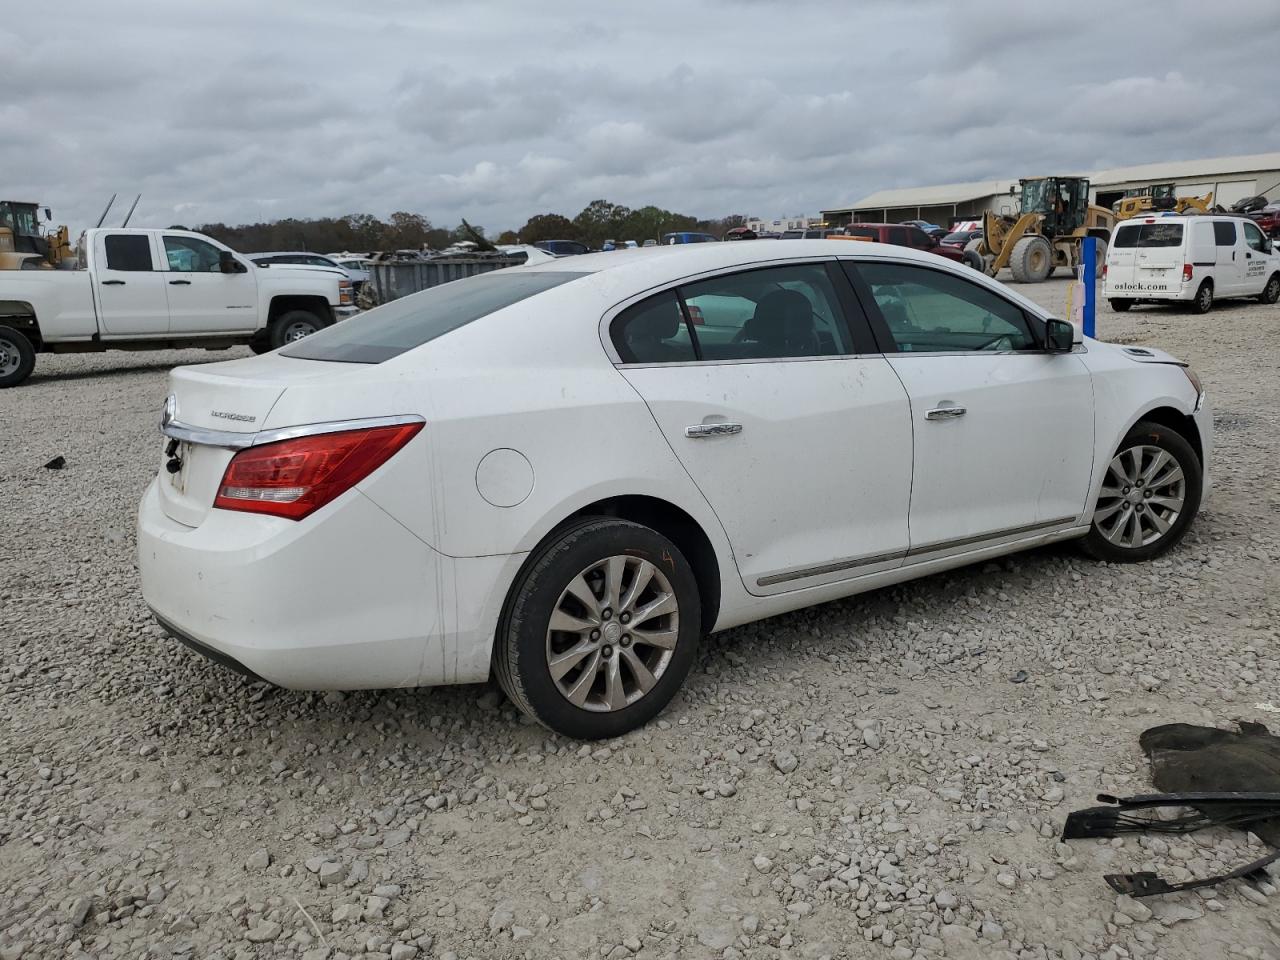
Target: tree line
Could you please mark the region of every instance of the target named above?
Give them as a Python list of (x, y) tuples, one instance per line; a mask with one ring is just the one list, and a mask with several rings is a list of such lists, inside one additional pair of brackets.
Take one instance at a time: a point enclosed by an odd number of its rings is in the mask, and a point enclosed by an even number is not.
[[(277, 250), (307, 250), (319, 252), (364, 252), (411, 249), (438, 250), (472, 236), (461, 224), (451, 229), (436, 226), (424, 215), (400, 211), (391, 214), (385, 221), (369, 214), (350, 214), (342, 217), (305, 219), (291, 218), (276, 221), (236, 225), (213, 223), (192, 227), (243, 253)], [(609, 240), (659, 240), (664, 233), (680, 231), (701, 231), (720, 237), (729, 229), (746, 222), (740, 214), (717, 219), (703, 219), (650, 205), (633, 209), (601, 199), (593, 201), (572, 218), (553, 212), (533, 216), (518, 230), (504, 230), (495, 238), (497, 243), (522, 243), (558, 239), (578, 240), (596, 249)], [(474, 227), (479, 234), (485, 235), (484, 227)]]

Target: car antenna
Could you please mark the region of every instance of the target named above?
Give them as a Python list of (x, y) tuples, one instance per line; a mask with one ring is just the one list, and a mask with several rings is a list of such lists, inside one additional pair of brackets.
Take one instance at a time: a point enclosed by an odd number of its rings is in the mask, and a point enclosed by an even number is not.
[(95, 225), (95, 228), (100, 228), (106, 217), (118, 194), (113, 194), (99, 219)]
[(134, 202), (124, 220), (122, 224), (122, 228), (126, 227), (137, 205), (140, 200), (141, 194), (137, 194)]

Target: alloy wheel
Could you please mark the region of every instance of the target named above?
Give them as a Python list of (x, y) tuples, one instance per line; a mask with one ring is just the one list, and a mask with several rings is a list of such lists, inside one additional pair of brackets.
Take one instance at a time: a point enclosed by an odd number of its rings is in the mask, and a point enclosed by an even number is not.
[(617, 555), (595, 562), (575, 576), (564, 589), (551, 614), (546, 635), (546, 664), (558, 691), (574, 706), (594, 712), (610, 712), (623, 709), (641, 699), (653, 689), (671, 662), (679, 636), (679, 605), (669, 579), (653, 564), (636, 556)]
[(1174, 525), (1184, 509), (1186, 498), (1186, 479), (1179, 461), (1165, 449), (1151, 445), (1137, 445), (1120, 451), (1109, 464), (1093, 519), (1094, 525), (1107, 541), (1119, 547), (1134, 549), (1152, 544), (1164, 537)]

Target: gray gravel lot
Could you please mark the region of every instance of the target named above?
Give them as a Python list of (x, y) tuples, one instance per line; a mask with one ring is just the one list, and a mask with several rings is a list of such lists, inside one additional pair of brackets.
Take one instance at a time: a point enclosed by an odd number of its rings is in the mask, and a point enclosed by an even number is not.
[[(28, 957), (590, 957), (752, 957), (1280, 958), (1280, 894), (1236, 884), (1135, 903), (1109, 893), (1102, 873), (1153, 868), (1172, 878), (1223, 870), (1263, 852), (1237, 835), (1213, 831), (1184, 838), (1057, 842), (1063, 816), (1100, 792), (1149, 792), (1138, 733), (1168, 720), (1224, 724), (1237, 717), (1280, 725), (1260, 704), (1280, 702), (1276, 508), (1280, 507), (1280, 309), (1253, 304), (1220, 306), (1206, 318), (1154, 307), (1100, 317), (1103, 338), (1159, 346), (1193, 362), (1218, 413), (1213, 492), (1184, 546), (1152, 565), (1107, 568), (1062, 545), (739, 628), (707, 640), (685, 690), (655, 725), (614, 742), (580, 746), (522, 722), (493, 688), (311, 695), (252, 685), (163, 638), (140, 601), (134, 562), (134, 509), (160, 458), (156, 422), (170, 366), (240, 356), (242, 351), (41, 357), (29, 385), (0, 393), (0, 718), (0, 960)], [(1067, 285), (1059, 281), (1022, 289), (1061, 309)], [(60, 453), (68, 463), (60, 472), (41, 466)]]

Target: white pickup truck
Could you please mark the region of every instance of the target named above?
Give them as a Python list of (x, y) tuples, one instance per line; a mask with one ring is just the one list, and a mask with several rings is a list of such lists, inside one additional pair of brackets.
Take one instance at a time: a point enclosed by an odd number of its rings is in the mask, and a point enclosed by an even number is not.
[(38, 352), (96, 352), (110, 349), (147, 350), (198, 347), (217, 350), (244, 343), (260, 354), (307, 335), (355, 312), (351, 281), (340, 273), (282, 265), (261, 266), (206, 236), (181, 230), (133, 229), (89, 229), (77, 246), (78, 269), (27, 269), (0, 271), (0, 388), (18, 385), (30, 375)]

